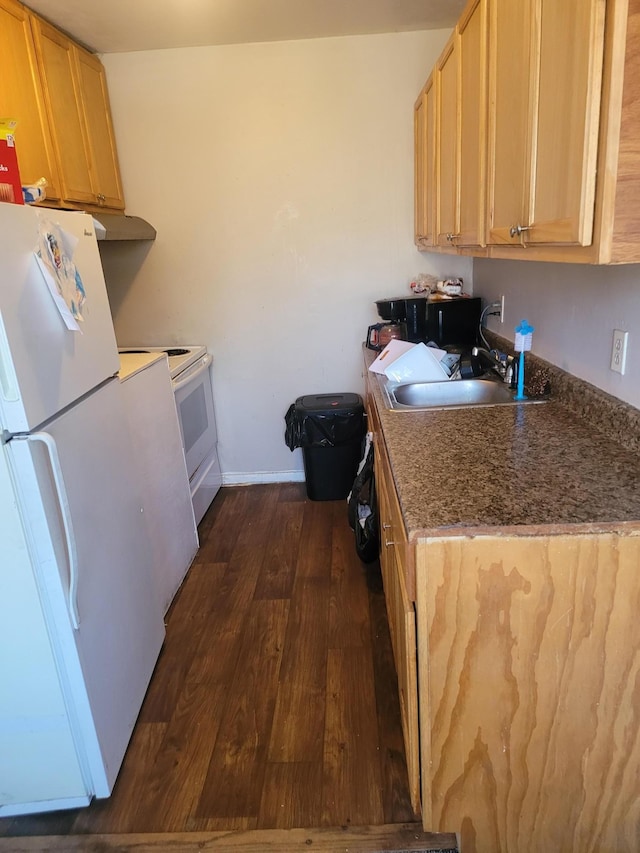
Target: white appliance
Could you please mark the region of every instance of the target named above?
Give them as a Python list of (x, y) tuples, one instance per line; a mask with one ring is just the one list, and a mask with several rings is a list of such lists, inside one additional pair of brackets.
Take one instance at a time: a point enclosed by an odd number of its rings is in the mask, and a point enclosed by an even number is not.
[[(0, 203), (0, 816), (75, 807), (111, 793), (164, 637), (163, 613), (152, 580), (151, 552), (135, 470), (135, 458), (118, 376), (119, 360), (92, 219), (86, 215)], [(86, 292), (81, 332), (67, 328), (33, 254), (41, 236), (58, 226), (71, 242), (60, 254), (64, 266), (71, 256)]]
[(217, 450), (217, 436), (210, 369), (213, 359), (203, 345), (186, 345), (181, 347), (169, 347), (153, 346), (141, 348), (121, 348), (120, 353), (167, 353), (180, 426), (196, 523), (201, 521), (222, 483), (222, 479)]
[(166, 612), (196, 555), (199, 543), (173, 390), (166, 355), (161, 353), (141, 354), (122, 353), (120, 357), (120, 379), (124, 393), (130, 431), (134, 445), (138, 478), (142, 487), (146, 521), (153, 554), (154, 581), (159, 591), (162, 608)]

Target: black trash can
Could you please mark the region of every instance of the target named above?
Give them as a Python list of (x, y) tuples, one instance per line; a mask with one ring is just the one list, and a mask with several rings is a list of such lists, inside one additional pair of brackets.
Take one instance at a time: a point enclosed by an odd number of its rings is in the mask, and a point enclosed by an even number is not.
[(290, 407), (285, 417), (286, 425), (285, 439), (288, 447), (292, 450), (297, 447), (302, 447), (307, 494), (310, 499), (315, 501), (346, 499), (353, 484), (361, 457), (362, 441), (365, 431), (365, 418), (362, 397), (353, 393), (302, 395)]

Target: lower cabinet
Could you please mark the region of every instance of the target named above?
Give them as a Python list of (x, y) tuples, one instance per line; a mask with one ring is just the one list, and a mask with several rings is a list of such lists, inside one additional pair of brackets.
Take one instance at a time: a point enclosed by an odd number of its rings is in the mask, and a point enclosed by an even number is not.
[(499, 528), (479, 535), (446, 528), (415, 536), (408, 542), (387, 451), (374, 403), (370, 401), (369, 418), (375, 441), (375, 465), (381, 536), (380, 562), (398, 679), (404, 738), (412, 802), (420, 807), (425, 831), (457, 833), (460, 853), (535, 853), (545, 850), (587, 853), (640, 850), (640, 739), (638, 735), (640, 716), (640, 525), (633, 523), (598, 532), (566, 531), (549, 524), (527, 534), (513, 535), (513, 528)]
[(535, 853), (546, 850), (586, 853), (640, 850), (640, 805), (637, 788), (640, 775), (640, 741), (638, 737), (640, 666), (640, 629), (638, 620), (640, 537), (637, 533), (530, 535), (444, 536), (416, 541), (416, 598), (419, 678), (423, 824), (428, 830), (458, 832), (460, 853)]
[(375, 467), (381, 543), (380, 562), (390, 631), (397, 673), (401, 715), (411, 803), (416, 813), (420, 813), (420, 771), (416, 642), (416, 622), (414, 605), (407, 592), (405, 576), (410, 560), (410, 554), (391, 474), (383, 443), (377, 434), (375, 440), (376, 461)]

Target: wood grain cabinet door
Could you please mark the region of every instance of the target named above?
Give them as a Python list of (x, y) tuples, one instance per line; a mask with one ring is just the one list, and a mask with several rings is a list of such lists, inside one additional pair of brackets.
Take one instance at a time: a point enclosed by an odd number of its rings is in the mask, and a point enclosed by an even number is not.
[(490, 10), (490, 93), (488, 183), (488, 243), (493, 244), (521, 244), (520, 234), (510, 232), (514, 226), (527, 224), (525, 193), (529, 181), (531, 152), (529, 144), (532, 73), (533, 0), (492, 0)]
[(447, 44), (436, 66), (435, 76), (436, 86), (436, 161), (437, 183), (437, 245), (443, 247), (453, 247), (459, 231), (459, 135), (458, 84), (459, 80), (457, 42), (457, 36), (455, 32)]
[(486, 176), (487, 104), (487, 35), (488, 25), (486, 0), (471, 0), (458, 24), (458, 40), (460, 83), (459, 99), (460, 145), (459, 183), (460, 187), (459, 235), (455, 241), (458, 246), (485, 246)]
[(88, 145), (80, 102), (80, 94), (77, 81), (73, 43), (63, 34), (36, 16), (31, 17), (39, 66), (44, 87), (45, 99), (58, 159), (61, 169), (62, 192), (64, 200), (91, 204), (96, 202), (91, 179)]
[(17, 120), (16, 143), (21, 180), (23, 184), (31, 184), (44, 177), (47, 181), (47, 198), (53, 200), (61, 198), (58, 171), (36, 60), (35, 51), (28, 12), (25, 7), (13, 0), (0, 0), (0, 115)]
[(593, 231), (604, 42), (605, 0), (492, 0), (491, 29), (489, 199), (489, 244), (531, 245), (536, 244), (590, 245)]
[(587, 245), (591, 244), (593, 231), (604, 42), (605, 0), (542, 0), (538, 14), (539, 30), (536, 34), (535, 53), (539, 73), (534, 92), (533, 110), (535, 135), (532, 147), (534, 158), (529, 195), (528, 216), (529, 230), (523, 233), (524, 243), (557, 243)]
[(435, 242), (435, 210), (436, 196), (435, 173), (435, 91), (433, 83), (433, 76), (430, 76), (415, 104), (414, 111), (415, 190), (414, 201), (415, 244), (420, 248), (434, 247)]
[(124, 203), (104, 69), (98, 58), (86, 51), (76, 46), (74, 50), (83, 112), (90, 153), (90, 171), (93, 191), (98, 204), (111, 208), (124, 209)]

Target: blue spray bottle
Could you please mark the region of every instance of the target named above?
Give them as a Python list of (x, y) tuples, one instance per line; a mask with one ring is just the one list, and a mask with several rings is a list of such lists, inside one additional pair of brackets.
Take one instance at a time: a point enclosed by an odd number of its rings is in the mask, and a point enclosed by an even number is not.
[(520, 353), (519, 357), (518, 374), (517, 390), (514, 400), (523, 400), (528, 399), (524, 393), (524, 352), (531, 350), (532, 339), (532, 335), (535, 330), (533, 326), (531, 326), (525, 318), (515, 328), (515, 336), (514, 347), (515, 351)]

